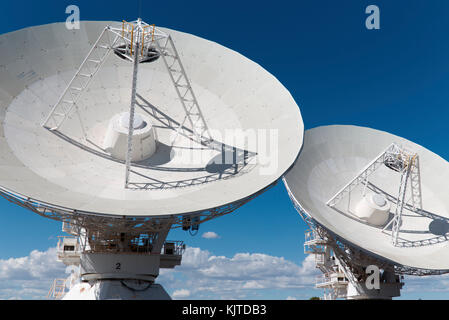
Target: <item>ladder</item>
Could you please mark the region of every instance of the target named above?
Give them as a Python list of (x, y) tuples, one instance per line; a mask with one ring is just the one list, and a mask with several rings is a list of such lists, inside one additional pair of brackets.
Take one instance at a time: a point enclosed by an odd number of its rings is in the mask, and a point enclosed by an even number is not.
[(85, 130), (80, 117), (77, 102), (81, 96), (83, 91), (87, 88), (94, 77), (108, 56), (119, 37), (116, 37), (111, 43), (111, 36), (109, 32), (109, 27), (105, 27), (102, 32), (75, 74), (43, 123), (42, 126), (53, 131), (59, 129), (66, 119), (70, 116), (71, 112), (75, 109), (78, 115), (84, 135), (86, 138)]
[(65, 292), (65, 287), (66, 279), (55, 279), (53, 282), (52, 286), (49, 291), (47, 295), (47, 298), (50, 299), (60, 299), (64, 296)]
[(412, 160), (410, 175), (411, 188), (412, 200), (412, 204), (415, 211), (419, 211), (422, 210), (422, 192), (421, 187), (420, 172), (419, 157), (420, 156), (416, 155), (415, 156)]
[[(180, 100), (186, 114), (182, 122), (177, 129), (177, 133), (184, 131), (184, 124), (188, 119), (192, 128), (192, 132), (182, 132), (187, 136), (194, 136), (198, 142), (208, 144), (212, 139), (197, 100), (183, 66), (181, 60), (170, 35), (164, 39), (156, 39), (154, 42), (160, 53), (174, 86), (179, 99)], [(162, 44), (160, 40), (164, 40)]]

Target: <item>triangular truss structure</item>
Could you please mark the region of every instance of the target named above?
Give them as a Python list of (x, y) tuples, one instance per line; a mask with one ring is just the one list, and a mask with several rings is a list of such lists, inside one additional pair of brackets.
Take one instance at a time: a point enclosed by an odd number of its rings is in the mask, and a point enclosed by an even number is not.
[[(331, 207), (335, 207), (345, 196), (350, 194), (357, 186), (363, 183), (367, 186), (369, 183), (367, 178), (383, 165), (401, 174), (398, 195), (395, 199), (396, 205), (393, 217), (388, 224), (381, 231), (385, 231), (388, 227), (392, 226), (392, 242), (394, 246), (400, 246), (399, 237), (402, 220), (402, 213), (405, 207), (406, 207), (419, 215), (422, 210), (422, 203), (421, 182), (419, 164), (419, 156), (415, 153), (409, 151), (393, 143), (388, 147), (357, 174), (358, 175), (354, 178), (335, 194), (326, 204)], [(411, 206), (408, 206), (405, 199), (408, 183), (410, 180)]]
[[(139, 63), (153, 61), (161, 57), (176, 91), (178, 97), (185, 112), (185, 116), (176, 131), (203, 145), (208, 145), (212, 140), (210, 133), (189, 80), (171, 36), (163, 32), (157, 28), (138, 19), (133, 22), (123, 21), (122, 28), (116, 28), (109, 26), (105, 27), (68, 85), (42, 124), (42, 126), (52, 131), (57, 131), (74, 111), (77, 114), (85, 141), (87, 140), (86, 131), (79, 113), (77, 102), (92, 80), (101, 68), (104, 62), (112, 51), (121, 57), (134, 63), (133, 72), (132, 95), (130, 111), (130, 121), (128, 137), (128, 147), (126, 159), (126, 169), (125, 188), (128, 188), (131, 162), (133, 126), (132, 125), (135, 113), (137, 77)], [(185, 125), (187, 121), (190, 125), (192, 130), (186, 130)]]

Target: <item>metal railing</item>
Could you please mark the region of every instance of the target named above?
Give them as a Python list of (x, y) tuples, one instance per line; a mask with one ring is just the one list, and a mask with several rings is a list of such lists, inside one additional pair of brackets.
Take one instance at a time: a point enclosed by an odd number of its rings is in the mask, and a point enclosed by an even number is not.
[(144, 254), (153, 255), (160, 254), (177, 255), (181, 255), (185, 249), (185, 245), (183, 241), (168, 241), (167, 239), (164, 243), (159, 253), (153, 250), (153, 245), (151, 241), (145, 241), (137, 243), (130, 243), (123, 245), (117, 241), (103, 241), (95, 243), (91, 243), (81, 252), (94, 253), (115, 253), (138, 254)]
[(185, 245), (183, 241), (165, 241), (161, 251), (161, 254), (174, 255), (182, 255), (185, 250)]
[(78, 254), (81, 252), (81, 247), (78, 240), (78, 237), (72, 236), (58, 236), (57, 251), (58, 255), (65, 254), (69, 253)]
[(347, 285), (349, 281), (348, 280), (342, 272), (328, 272), (330, 273), (325, 273), (321, 274), (316, 277), (316, 287), (321, 287), (325, 286), (328, 287), (343, 286)]

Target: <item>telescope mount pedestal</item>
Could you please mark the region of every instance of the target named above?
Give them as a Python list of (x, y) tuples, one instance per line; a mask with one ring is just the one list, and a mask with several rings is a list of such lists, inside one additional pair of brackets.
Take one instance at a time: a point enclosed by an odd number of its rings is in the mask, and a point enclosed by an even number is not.
[[(165, 241), (172, 224), (162, 225), (160, 231), (150, 233), (114, 232), (106, 232), (98, 231), (102, 228), (94, 230), (81, 229), (77, 232), (73, 226), (67, 227), (67, 224), (63, 224), (63, 231), (70, 233), (75, 236), (69, 237), (60, 237), (58, 244), (58, 260), (67, 265), (71, 275), (64, 282), (64, 287), (59, 292), (51, 291), (53, 297), (71, 300), (81, 299), (86, 300), (124, 299), (151, 300), (166, 300), (171, 298), (161, 285), (154, 283), (161, 268), (172, 268), (181, 264), (182, 254), (185, 249), (183, 242), (179, 241)], [(66, 294), (65, 288), (70, 289)]]
[(317, 277), (316, 288), (324, 289), (324, 300), (334, 300), (339, 298), (350, 299), (389, 299), (400, 296), (400, 291), (403, 285), (399, 275), (395, 274), (394, 266), (378, 261), (358, 250), (345, 246), (337, 241), (323, 229), (319, 227), (306, 231), (306, 237), (304, 245), (304, 250), (306, 254), (314, 254), (316, 266), (323, 273)]

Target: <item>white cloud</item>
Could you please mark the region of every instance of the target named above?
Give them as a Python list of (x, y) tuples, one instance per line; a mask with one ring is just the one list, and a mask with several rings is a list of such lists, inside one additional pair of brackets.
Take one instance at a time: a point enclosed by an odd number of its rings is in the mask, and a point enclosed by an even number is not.
[[(313, 261), (313, 257), (307, 257), (300, 265), (281, 257), (272, 256), (261, 253), (237, 253), (231, 257), (213, 255), (211, 252), (197, 248), (187, 248), (182, 260), (182, 265), (172, 270), (162, 269), (157, 281), (164, 286), (174, 299), (256, 299), (265, 298), (274, 291), (279, 292), (274, 298), (283, 299), (287, 295), (306, 298), (318, 294), (314, 287), (314, 278), (317, 273)], [(44, 299), (48, 292), (55, 278), (66, 278), (65, 265), (56, 260), (56, 248), (50, 248), (44, 252), (35, 250), (25, 257), (0, 260), (0, 299)], [(312, 294), (303, 292), (313, 290)]]
[(427, 299), (425, 298), (436, 299), (449, 299), (449, 274), (442, 274), (444, 275), (425, 276), (421, 277), (413, 276), (405, 276), (404, 282), (405, 284), (402, 290), (401, 289), (402, 296), (407, 295), (413, 296), (413, 298), (420, 298)]
[(299, 291), (305, 289), (314, 290), (314, 279), (318, 273), (315, 267), (313, 257), (307, 257), (300, 266), (282, 257), (271, 256), (263, 253), (237, 253), (233, 257), (217, 256), (213, 255), (208, 251), (197, 248), (187, 248), (183, 256), (182, 264), (173, 271), (168, 272), (175, 276), (168, 281), (168, 273), (164, 272), (157, 281), (168, 288), (185, 287), (189, 288), (191, 299), (240, 299), (257, 298), (259, 293), (263, 291), (278, 290), (278, 291), (287, 290)]
[(64, 265), (57, 261), (56, 248), (50, 248), (46, 251), (42, 252), (35, 250), (32, 251), (28, 257), (12, 258), (5, 260), (0, 260), (0, 279), (17, 280), (49, 279), (54, 277), (55, 272), (64, 271), (65, 269)]
[(46, 296), (55, 278), (66, 278), (65, 270), (66, 268), (64, 264), (57, 261), (56, 248), (50, 248), (44, 252), (33, 250), (28, 257), (12, 258), (4, 260), (0, 260), (0, 299), (44, 299)]
[(245, 282), (243, 286), (241, 287), (244, 289), (262, 289), (264, 288), (259, 282), (252, 280)]
[(297, 300), (297, 298), (292, 296), (289, 296), (285, 299), (288, 300)]
[(172, 298), (175, 299), (186, 298), (190, 296), (190, 291), (185, 289), (181, 289), (179, 290), (175, 290), (172, 295)]
[[(322, 291), (314, 288), (315, 277), (320, 273), (315, 267), (314, 257), (310, 254), (299, 265), (284, 258), (260, 253), (237, 253), (231, 257), (217, 256), (208, 251), (189, 247), (184, 254), (181, 266), (163, 272), (157, 281), (162, 284), (170, 291), (181, 287), (189, 289), (190, 294), (189, 299), (263, 299), (267, 297), (271, 299), (309, 299), (314, 296), (322, 296)], [(419, 277), (413, 276), (405, 276), (405, 285), (401, 291), (402, 298), (419, 299), (449, 299), (449, 274), (444, 275)], [(272, 296), (273, 291), (280, 294)]]
[(203, 233), (202, 238), (209, 239), (215, 239), (219, 238), (219, 235), (217, 233), (209, 231), (210, 232), (207, 232)]

